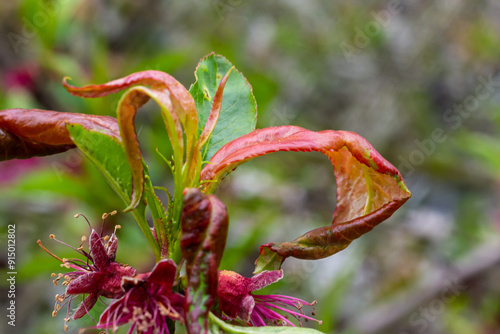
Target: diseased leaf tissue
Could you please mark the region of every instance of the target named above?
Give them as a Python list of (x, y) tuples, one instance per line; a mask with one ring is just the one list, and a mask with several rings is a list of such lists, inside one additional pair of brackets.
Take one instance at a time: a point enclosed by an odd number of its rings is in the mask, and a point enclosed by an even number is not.
[[(320, 333), (312, 329), (294, 327), (308, 320), (322, 322), (314, 318), (314, 303), (293, 297), (278, 295), (259, 295), (254, 292), (283, 278), (282, 263), (289, 257), (312, 260), (324, 258), (336, 253), (389, 217), (410, 198), (410, 194), (399, 171), (387, 161), (362, 137), (352, 132), (327, 130), (316, 132), (294, 126), (273, 127), (255, 130), (257, 110), (251, 86), (225, 57), (211, 54), (201, 60), (195, 72), (196, 82), (188, 90), (168, 74), (157, 71), (138, 72), (104, 84), (76, 87), (63, 80), (64, 86), (70, 94), (86, 98), (96, 98), (126, 90), (119, 103), (116, 118), (110, 117), (31, 109), (12, 109), (0, 111), (0, 160), (22, 159), (53, 154), (77, 148), (98, 167), (117, 194), (124, 202), (124, 211), (132, 213), (152, 248), (157, 263), (150, 272), (139, 273), (133, 268), (115, 261), (118, 239), (114, 233), (108, 239), (92, 228), (89, 237), (84, 237), (80, 246), (74, 248), (80, 257), (72, 259), (61, 259), (39, 243), (42, 248), (59, 261), (67, 271), (54, 276), (54, 284), (62, 279), (67, 291), (58, 296), (54, 316), (65, 306), (71, 316), (64, 319), (66, 331), (68, 321), (86, 316), (100, 296), (111, 300), (94, 327), (114, 331), (125, 324), (138, 333), (171, 333), (177, 325), (185, 326), (188, 333)], [(219, 268), (226, 241), (229, 221), (225, 205), (213, 194), (221, 180), (238, 166), (252, 159), (278, 151), (319, 152), (328, 157), (333, 167), (337, 185), (337, 206), (333, 212), (332, 222), (287, 242), (273, 242), (261, 246), (253, 277), (247, 278), (237, 273)], [(151, 98), (159, 105), (173, 152), (172, 161), (167, 161), (167, 167), (172, 171), (175, 187), (168, 203), (162, 204), (156, 194), (140, 149), (134, 122), (137, 112)], [(154, 228), (150, 228), (144, 216), (148, 205), (154, 221)], [(85, 297), (76, 311), (72, 311), (70, 302), (80, 296)]]

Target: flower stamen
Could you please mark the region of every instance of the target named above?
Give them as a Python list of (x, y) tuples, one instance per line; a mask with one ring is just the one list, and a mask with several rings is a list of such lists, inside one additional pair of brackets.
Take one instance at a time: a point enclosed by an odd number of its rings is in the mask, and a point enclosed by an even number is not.
[(43, 245), (40, 239), (38, 240), (37, 241), (38, 245), (46, 252), (53, 257), (58, 260), (58, 261), (63, 262), (63, 260), (51, 252), (46, 248)]

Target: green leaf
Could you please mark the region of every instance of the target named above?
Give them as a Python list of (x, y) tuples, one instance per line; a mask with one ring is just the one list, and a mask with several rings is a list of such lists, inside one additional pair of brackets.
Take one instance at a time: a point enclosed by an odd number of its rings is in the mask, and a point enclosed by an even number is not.
[[(70, 134), (71, 139), (92, 163), (99, 169), (115, 192), (117, 193), (127, 206), (130, 202), (130, 197), (132, 190), (132, 174), (122, 145), (118, 140), (102, 132), (92, 131), (87, 130), (82, 126), (78, 124), (67, 124), (67, 128)], [(146, 205), (142, 200), (139, 205), (132, 212), (145, 236), (152, 247), (156, 258), (160, 257), (159, 247), (153, 236), (145, 218), (145, 213)]]
[(264, 271), (268, 271), (279, 270), (282, 264), (285, 259), (281, 256), (275, 252), (271, 250), (272, 244), (265, 244), (267, 245), (262, 245), (260, 249), (260, 253), (258, 258), (255, 262), (255, 269), (253, 273), (255, 275)]
[[(226, 323), (211, 313), (209, 314), (210, 326), (210, 334), (221, 333), (249, 334), (258, 333), (273, 333), (296, 334), (322, 334), (322, 332), (311, 328), (295, 327), (274, 326), (254, 327), (247, 327), (237, 326)], [(216, 331), (217, 326), (224, 331)]]
[(127, 205), (130, 200), (132, 186), (131, 179), (132, 175), (129, 165), (125, 163), (127, 160), (122, 146), (117, 140), (113, 139), (107, 135), (99, 132), (88, 131), (78, 124), (68, 124), (67, 127), (72, 140), (78, 147), (97, 167), (104, 175), (106, 179), (114, 190), (122, 199)]
[[(211, 136), (204, 147), (202, 153), (202, 160), (207, 161), (224, 145), (232, 140), (248, 133), (255, 129), (257, 117), (257, 107), (255, 99), (253, 95), (252, 88), (244, 76), (239, 71), (235, 70), (231, 73), (224, 90), (222, 106), (219, 119)], [(199, 133), (201, 134), (210, 114), (211, 109), (217, 89), (223, 77), (233, 66), (226, 58), (212, 53), (201, 60), (196, 69), (195, 74), (197, 80), (190, 88), (189, 92), (195, 101), (198, 113), (199, 125)]]

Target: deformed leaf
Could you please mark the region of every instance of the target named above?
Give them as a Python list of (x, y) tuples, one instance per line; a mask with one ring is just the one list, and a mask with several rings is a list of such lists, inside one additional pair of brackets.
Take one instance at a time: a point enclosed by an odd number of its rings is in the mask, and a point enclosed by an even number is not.
[(117, 115), (126, 155), (128, 161), (132, 172), (132, 187), (131, 202), (127, 210), (135, 208), (141, 199), (144, 188), (144, 168), (135, 125), (135, 117), (138, 110), (146, 100), (152, 97), (162, 107), (162, 115), (164, 119), (169, 137), (174, 148), (181, 152), (183, 151), (183, 141), (181, 125), (175, 113), (170, 113), (167, 111), (172, 109), (172, 102), (166, 92), (158, 91), (141, 86), (137, 86), (130, 89), (122, 98), (119, 103)]
[(26, 159), (37, 156), (45, 156), (64, 152), (75, 147), (73, 144), (62, 145), (51, 145), (43, 144), (27, 140), (12, 133), (4, 129), (0, 129), (0, 161), (15, 159)]
[[(150, 70), (148, 71), (137, 72), (122, 78), (98, 85), (91, 85), (80, 87), (71, 86), (66, 81), (67, 77), (63, 80), (63, 84), (67, 91), (76, 96), (90, 98), (101, 97), (124, 90), (136, 85), (149, 86), (153, 91), (160, 92), (168, 91), (168, 95), (172, 102), (171, 106), (173, 110), (169, 110), (177, 115), (188, 137), (188, 147), (191, 147), (189, 140), (194, 139), (191, 135), (195, 136), (198, 126), (198, 119), (195, 102), (185, 87), (174, 78), (168, 74), (160, 71)], [(135, 103), (138, 107), (147, 102), (148, 98), (146, 98), (140, 103)]]
[[(185, 146), (187, 155), (186, 160), (192, 159), (194, 153), (195, 139), (197, 135), (198, 121), (195, 103), (188, 91), (176, 80), (166, 73), (159, 71), (142, 71), (104, 84), (76, 87), (69, 85), (64, 79), (63, 84), (72, 95), (84, 97), (101, 97), (136, 86), (123, 96), (118, 107), (118, 120), (127, 158), (132, 171), (133, 183), (130, 206), (125, 211), (131, 210), (137, 206), (142, 196), (144, 189), (144, 173), (142, 163), (142, 158), (135, 129), (134, 120), (138, 109), (152, 97), (162, 106), (162, 115), (165, 121), (169, 137), (172, 142), (172, 147), (182, 155), (176, 160), (182, 163), (182, 156)], [(183, 140), (182, 127), (186, 136), (186, 146), (183, 145)]]
[[(202, 155), (202, 160), (208, 160), (224, 145), (232, 140), (248, 133), (255, 129), (257, 117), (257, 107), (255, 99), (252, 92), (252, 88), (243, 75), (239, 71), (234, 70), (229, 77), (225, 85), (220, 113), (217, 123), (206, 143)], [(189, 91), (195, 101), (199, 120), (199, 132), (202, 133), (211, 113), (215, 97), (223, 78), (234, 67), (227, 59), (222, 56), (211, 53), (200, 61), (195, 71), (196, 81), (191, 87)]]
[(186, 271), (188, 282), (186, 290), (186, 326), (188, 333), (194, 334), (203, 333), (208, 333), (208, 314), (217, 299), (218, 269), (225, 246), (228, 227), (228, 218), (225, 206), (215, 195), (205, 195), (197, 188), (185, 188), (184, 193), (184, 202), (182, 210), (181, 225), (182, 234), (181, 241), (181, 251), (186, 263)]
[(99, 131), (108, 135), (119, 141), (120, 137), (117, 123), (115, 119), (111, 117), (41, 110), (37, 109), (9, 109), (0, 111), (0, 160), (19, 159), (29, 158), (35, 156), (43, 156), (62, 152), (75, 147), (75, 146), (66, 127), (66, 123), (77, 123), (86, 129), (91, 130)]
[(196, 130), (198, 124), (198, 120), (195, 103), (186, 88), (170, 75), (160, 71), (150, 70), (148, 71), (137, 72), (122, 78), (98, 85), (90, 85), (82, 87), (77, 87), (70, 85), (66, 82), (67, 77), (63, 80), (63, 84), (67, 91), (76, 96), (91, 98), (106, 96), (126, 89), (136, 85), (143, 85), (150, 86), (152, 90), (157, 90), (161, 91), (167, 89), (173, 101), (174, 112), (179, 115), (180, 120), (188, 134), (190, 129)]
[(317, 151), (327, 156), (333, 165), (337, 184), (337, 207), (334, 212), (332, 224), (309, 232), (291, 242), (267, 245), (260, 250), (262, 258), (256, 263), (275, 266), (282, 260), (278, 257), (267, 264), (265, 258), (269, 258), (269, 249), (284, 258), (291, 256), (304, 259), (320, 259), (331, 255), (345, 248), (355, 239), (368, 232), (381, 222), (389, 217), (411, 196), (398, 170), (387, 161), (362, 137), (352, 132), (327, 130), (315, 132), (294, 126), (283, 126), (256, 130), (227, 144), (219, 150), (201, 172), (201, 180), (206, 181), (204, 191), (208, 193), (212, 192), (225, 175), (229, 173), (239, 165), (256, 157), (279, 151)]
[[(140, 202), (144, 189), (144, 172), (142, 164), (142, 156), (136, 134), (134, 120), (138, 109), (148, 101), (150, 97), (154, 98), (162, 108), (162, 115), (174, 150), (178, 156), (176, 161), (181, 163), (184, 150), (182, 127), (186, 135), (186, 143), (187, 161), (194, 155), (195, 140), (198, 129), (198, 118), (194, 101), (188, 91), (180, 83), (167, 73), (156, 71), (143, 71), (100, 85), (92, 85), (81, 87), (75, 87), (68, 84), (65, 77), (63, 84), (67, 91), (74, 95), (84, 97), (100, 97), (115, 93), (133, 86), (138, 86), (129, 90), (121, 99), (118, 108), (118, 120), (128, 161), (132, 172), (132, 191), (130, 205), (124, 211), (133, 210)], [(152, 87), (150, 88), (136, 85), (146, 85)]]

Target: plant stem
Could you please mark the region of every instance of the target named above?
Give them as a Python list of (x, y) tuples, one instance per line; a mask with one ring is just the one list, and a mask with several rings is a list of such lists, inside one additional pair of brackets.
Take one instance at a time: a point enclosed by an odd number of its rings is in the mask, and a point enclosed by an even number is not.
[(138, 224), (140, 228), (154, 252), (155, 258), (157, 262), (159, 261), (161, 257), (160, 252), (160, 248), (154, 237), (148, 224), (145, 217), (145, 212), (141, 212), (137, 209), (136, 209), (132, 211), (132, 213)]
[(154, 189), (151, 183), (151, 180), (149, 176), (145, 176), (145, 193), (148, 205), (149, 206), (154, 223), (156, 232), (157, 242), (160, 247), (161, 258), (169, 258), (169, 241), (167, 229), (168, 220), (166, 216), (164, 208), (162, 204), (156, 196)]

